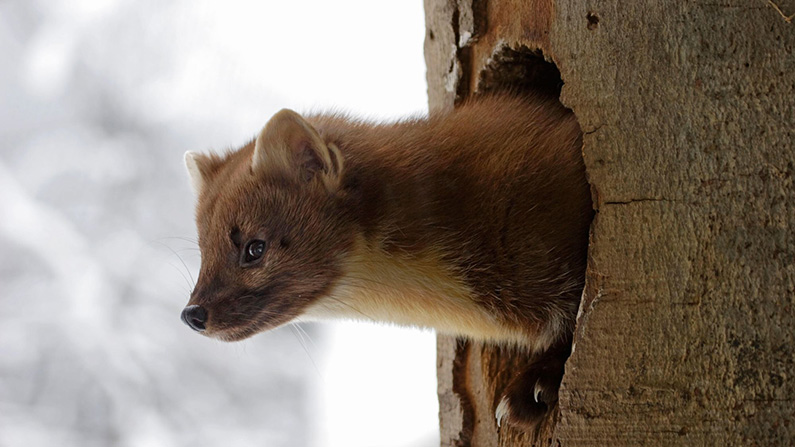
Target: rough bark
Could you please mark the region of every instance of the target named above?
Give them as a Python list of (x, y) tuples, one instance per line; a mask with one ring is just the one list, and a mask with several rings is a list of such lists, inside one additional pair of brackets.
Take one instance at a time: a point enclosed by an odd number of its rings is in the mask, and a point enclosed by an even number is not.
[(516, 0), (506, 1), (426, 0), (426, 53), (430, 108), (447, 108), (474, 92), (509, 85), (555, 87), (537, 49), (556, 64), (564, 83), (560, 100), (574, 111), (584, 131), (584, 155), (597, 213), (592, 230), (586, 289), (575, 335), (575, 346), (561, 390), (560, 412), (536, 437), (494, 425), (495, 394), (504, 384), (506, 371), (525, 360), (479, 344), (439, 337), (439, 394), (442, 446), (595, 445), (792, 445), (795, 441), (795, 232), (795, 186), (792, 178), (795, 161), (795, 25), (784, 18), (795, 13), (795, 0), (756, 0), (698, 1)]

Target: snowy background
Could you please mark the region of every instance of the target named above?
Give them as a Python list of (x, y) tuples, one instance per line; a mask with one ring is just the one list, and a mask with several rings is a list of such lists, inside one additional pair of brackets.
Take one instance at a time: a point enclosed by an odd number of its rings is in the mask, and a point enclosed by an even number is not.
[(421, 1), (306, 1), (0, 0), (0, 359), (0, 447), (104, 446), (438, 446), (434, 340), (432, 333), (347, 323), (287, 327), (237, 344), (223, 344), (194, 334), (178, 320), (199, 266), (193, 219), (193, 200), (181, 160), (185, 150), (221, 150), (248, 142), (274, 112), (285, 106), (299, 110), (337, 108), (380, 119), (425, 111), (426, 101), (422, 47), (424, 27)]

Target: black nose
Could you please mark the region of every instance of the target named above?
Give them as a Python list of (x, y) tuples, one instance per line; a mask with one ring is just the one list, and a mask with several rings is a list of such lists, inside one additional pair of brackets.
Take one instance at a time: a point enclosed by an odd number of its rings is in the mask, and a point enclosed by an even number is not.
[(184, 323), (192, 329), (198, 332), (203, 332), (205, 329), (205, 324), (207, 320), (207, 312), (203, 307), (196, 305), (192, 305), (185, 307), (181, 314), (181, 318)]

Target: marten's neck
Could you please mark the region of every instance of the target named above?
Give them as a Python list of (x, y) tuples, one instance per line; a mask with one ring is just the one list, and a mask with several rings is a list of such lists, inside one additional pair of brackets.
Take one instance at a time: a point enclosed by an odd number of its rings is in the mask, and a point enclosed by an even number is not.
[(432, 139), (417, 138), (426, 133), (423, 123), (405, 123), (374, 128), (370, 132), (346, 134), (335, 141), (344, 155), (346, 172), (344, 180), (351, 216), (357, 221), (368, 244), (374, 244), (389, 253), (402, 252), (406, 254), (422, 251), (441, 238), (448, 239), (450, 235), (443, 235), (445, 227), (440, 220), (438, 209), (448, 200), (439, 196), (438, 180), (443, 173), (437, 158), (439, 148)]

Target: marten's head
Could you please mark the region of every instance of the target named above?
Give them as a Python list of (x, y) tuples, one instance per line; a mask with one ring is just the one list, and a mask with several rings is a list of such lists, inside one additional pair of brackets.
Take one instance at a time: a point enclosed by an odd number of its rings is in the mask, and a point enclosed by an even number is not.
[(182, 320), (192, 328), (206, 335), (229, 341), (239, 340), (286, 323), (303, 313), (307, 308), (326, 295), (341, 274), (340, 263), (354, 241), (352, 225), (343, 205), (345, 193), (342, 189), (343, 159), (335, 146), (324, 142), (314, 128), (295, 112), (282, 109), (267, 123), (256, 140), (239, 150), (223, 156), (186, 153), (185, 160), (198, 201), (196, 216), (202, 261), (198, 282), (182, 315)]

